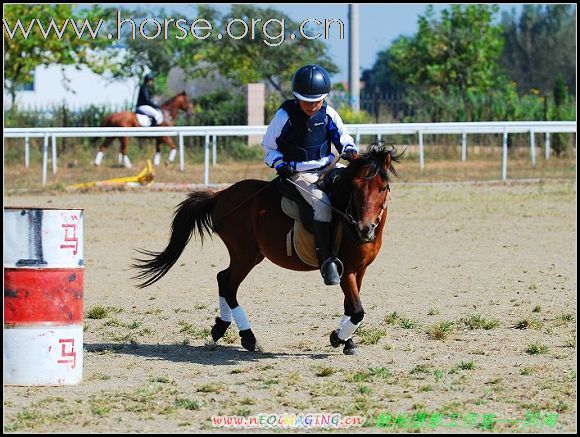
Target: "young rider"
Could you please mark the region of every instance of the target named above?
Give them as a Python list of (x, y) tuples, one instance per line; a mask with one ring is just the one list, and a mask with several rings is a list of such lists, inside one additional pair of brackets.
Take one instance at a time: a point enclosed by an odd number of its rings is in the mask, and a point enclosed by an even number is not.
[(335, 158), (331, 150), (332, 143), (344, 159), (350, 160), (359, 151), (353, 139), (348, 133), (338, 113), (324, 101), (331, 89), (331, 81), (328, 72), (323, 68), (312, 63), (299, 68), (292, 78), (292, 89), (295, 98), (285, 101), (275, 115), (267, 129), (262, 145), (265, 151), (264, 160), (269, 167), (274, 168), (281, 177), (288, 178), (300, 187), (299, 192), (312, 207), (314, 211), (314, 222), (316, 249), (320, 270), (326, 285), (337, 285), (340, 281), (336, 259), (331, 256), (331, 230), (330, 225), (332, 214), (329, 198), (317, 185), (318, 177)]

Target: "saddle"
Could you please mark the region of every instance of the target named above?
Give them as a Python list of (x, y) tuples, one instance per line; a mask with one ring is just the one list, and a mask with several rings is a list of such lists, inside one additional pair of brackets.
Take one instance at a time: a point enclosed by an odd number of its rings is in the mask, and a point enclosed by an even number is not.
[[(295, 186), (289, 183), (280, 177), (276, 184), (277, 188), (281, 195), (281, 210), (289, 217), (294, 219), (294, 223), (287, 235), (286, 240), (286, 251), (288, 256), (292, 256), (294, 252), (306, 264), (314, 267), (318, 267), (318, 261), (316, 253), (316, 243), (314, 233), (314, 213), (312, 208), (306, 201)], [(336, 256), (341, 243), (343, 230), (342, 221), (338, 220), (333, 216), (332, 225), (333, 240), (332, 247), (332, 255)], [(329, 194), (332, 184), (344, 169), (340, 168), (331, 170), (319, 184), (320, 188)]]
[(150, 127), (155, 125), (155, 119), (151, 116), (142, 113), (137, 110), (135, 112), (138, 122), (139, 123), (141, 127)]

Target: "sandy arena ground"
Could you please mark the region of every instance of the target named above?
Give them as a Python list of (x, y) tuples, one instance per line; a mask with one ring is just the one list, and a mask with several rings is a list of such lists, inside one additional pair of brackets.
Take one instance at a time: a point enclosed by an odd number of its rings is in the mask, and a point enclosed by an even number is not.
[[(318, 272), (298, 273), (284, 270), (265, 259), (241, 285), (239, 295), (263, 351), (252, 353), (242, 349), (234, 325), (217, 346), (210, 343), (209, 330), (217, 313), (217, 273), (228, 265), (227, 251), (217, 235), (202, 245), (193, 239), (178, 262), (161, 281), (143, 290), (136, 289), (130, 264), (136, 248), (162, 250), (167, 242), (173, 210), (187, 193), (125, 191), (10, 195), (4, 199), (5, 206), (85, 208), (85, 316), (83, 381), (79, 385), (54, 387), (4, 387), (4, 432), (165, 432), (224, 431), (211, 425), (211, 415), (254, 415), (260, 413), (337, 413), (365, 417), (365, 425), (354, 432), (409, 431), (411, 426), (420, 426), (422, 432), (529, 431), (576, 432), (576, 356), (577, 226), (576, 185), (574, 181), (553, 181), (544, 183), (403, 185), (394, 184), (382, 250), (363, 281), (364, 324), (354, 336), (359, 346), (358, 356), (346, 356), (329, 345), (328, 337), (342, 315), (342, 294), (339, 287), (324, 287)], [(394, 418), (377, 428), (378, 415)], [(95, 320), (96, 307), (104, 307), (103, 317)], [(434, 325), (446, 321), (450, 332)]]

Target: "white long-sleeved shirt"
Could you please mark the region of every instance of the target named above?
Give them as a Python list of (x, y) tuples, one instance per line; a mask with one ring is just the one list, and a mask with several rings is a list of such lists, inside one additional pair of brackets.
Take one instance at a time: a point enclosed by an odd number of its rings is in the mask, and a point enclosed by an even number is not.
[[(278, 150), (277, 140), (281, 134), (283, 129), (289, 118), (288, 113), (283, 109), (279, 109), (276, 113), (267, 129), (262, 142), (262, 146), (265, 152), (264, 159), (265, 163), (270, 167), (274, 167), (274, 165), (283, 159), (283, 154)], [(326, 128), (330, 131), (330, 140), (341, 154), (345, 148), (352, 148), (358, 153), (358, 147), (353, 139), (348, 133), (339, 114), (331, 107), (327, 104), (326, 108), (327, 120)], [(318, 168), (326, 166), (334, 159), (334, 154), (316, 160), (296, 162), (296, 172), (304, 171)]]

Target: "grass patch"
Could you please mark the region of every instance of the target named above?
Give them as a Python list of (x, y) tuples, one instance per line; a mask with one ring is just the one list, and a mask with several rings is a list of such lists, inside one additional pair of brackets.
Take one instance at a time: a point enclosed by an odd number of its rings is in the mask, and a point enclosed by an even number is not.
[(439, 310), (436, 308), (430, 308), (427, 313), (429, 315), (437, 315), (439, 314)]
[(426, 365), (422, 364), (414, 367), (410, 372), (410, 374), (431, 373), (429, 367)]
[(517, 322), (513, 327), (516, 329), (541, 329), (543, 326), (543, 322), (540, 320), (536, 318), (526, 318)]
[(349, 382), (370, 382), (376, 379), (387, 379), (392, 376), (392, 372), (388, 368), (384, 367), (372, 367), (367, 370), (360, 371), (356, 372), (348, 377), (347, 380)]
[(454, 331), (454, 326), (453, 322), (447, 321), (441, 321), (430, 326), (426, 331), (429, 338), (436, 340), (443, 340), (447, 339), (450, 334)]
[(335, 373), (335, 369), (333, 367), (325, 365), (323, 365), (318, 367), (318, 370), (314, 374), (318, 377), (326, 377), (331, 375)]
[(201, 406), (199, 402), (195, 400), (191, 399), (176, 399), (175, 402), (175, 407), (177, 408), (189, 410), (199, 410)]
[(360, 344), (365, 345), (373, 345), (379, 343), (380, 339), (387, 335), (386, 330), (381, 328), (367, 327), (363, 325), (357, 331), (357, 336), (360, 340)]
[(532, 311), (533, 313), (537, 313), (541, 312), (541, 307), (540, 305), (536, 305), (533, 309)]
[(387, 325), (392, 325), (397, 324), (397, 323), (400, 318), (399, 314), (396, 312), (394, 312), (390, 314), (385, 316), (384, 319), (385, 323), (389, 324)]
[(500, 326), (499, 320), (495, 319), (488, 319), (481, 315), (476, 313), (460, 320), (460, 323), (462, 323), (470, 330), (480, 329), (489, 330), (494, 329)]
[(454, 374), (464, 370), (473, 370), (475, 369), (475, 365), (473, 361), (466, 362), (462, 362), (453, 368), (449, 371), (450, 374)]
[(86, 311), (86, 318), (91, 319), (102, 319), (107, 317), (112, 314), (118, 314), (123, 312), (123, 308), (119, 307), (115, 307), (109, 306), (105, 307), (101, 306), (95, 306)]
[(204, 384), (197, 389), (197, 392), (208, 393), (221, 393), (224, 389), (222, 384), (216, 383), (206, 383), (208, 384)]
[(402, 317), (399, 323), (401, 328), (406, 329), (413, 329), (419, 326), (418, 322), (412, 320), (406, 317)]
[(526, 347), (525, 352), (531, 355), (545, 354), (550, 350), (547, 346), (535, 343), (531, 344), (530, 344)]
[(208, 338), (211, 334), (211, 330), (208, 328), (200, 329), (196, 328), (191, 324), (187, 322), (183, 321), (179, 321), (177, 325), (181, 326), (179, 332), (192, 336), (193, 338), (202, 340)]

